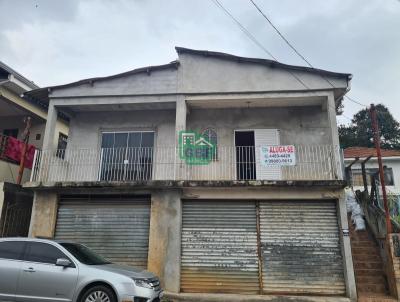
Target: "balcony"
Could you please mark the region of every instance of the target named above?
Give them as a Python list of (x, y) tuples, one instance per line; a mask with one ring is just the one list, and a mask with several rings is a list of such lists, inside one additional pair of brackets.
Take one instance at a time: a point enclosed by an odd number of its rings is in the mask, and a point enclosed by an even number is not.
[(340, 147), (329, 145), (296, 145), (294, 149), (294, 154), (290, 165), (265, 164), (262, 159), (261, 147), (244, 147), (219, 146), (210, 152), (201, 152), (188, 159), (181, 148), (173, 147), (110, 148), (92, 149), (40, 150), (36, 151), (31, 177), (31, 182), (91, 182), (95, 181), (112, 182), (128, 182), (157, 180), (170, 181), (251, 181), (255, 180), (272, 181), (320, 181), (339, 180), (343, 179), (340, 151)]
[[(0, 182), (6, 182), (15, 183), (19, 172), (20, 159), (18, 158), (18, 154), (13, 153), (12, 157), (9, 153), (11, 144), (10, 143), (11, 140), (16, 141), (22, 144), (22, 141), (17, 140), (8, 136), (0, 134)], [(27, 160), (25, 163), (25, 169), (22, 178), (22, 183), (23, 183), (29, 180), (29, 176), (31, 171), (29, 166), (27, 168)]]

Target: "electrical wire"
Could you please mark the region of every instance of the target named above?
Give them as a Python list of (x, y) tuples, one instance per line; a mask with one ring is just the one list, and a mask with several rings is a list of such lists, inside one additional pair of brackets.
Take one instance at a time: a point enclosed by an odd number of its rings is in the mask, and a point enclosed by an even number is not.
[[(218, 7), (228, 16), (235, 22), (246, 36), (251, 40), (258, 46), (273, 59), (278, 62), (278, 59), (267, 49), (255, 38), (255, 36), (250, 33), (245, 26), (242, 25), (239, 20), (236, 19), (222, 4), (217, 0), (212, 0), (217, 7)], [(288, 71), (298, 82), (308, 90), (310, 90), (310, 87), (309, 87), (297, 76), (292, 72)]]
[[(235, 22), (246, 36), (251, 40), (273, 59), (278, 62), (278, 59), (267, 49), (255, 38), (255, 36), (250, 33), (245, 26), (242, 25), (239, 20), (232, 15), (220, 2), (219, 0), (212, 0), (215, 5), (219, 8), (229, 17)], [(303, 86), (307, 89), (305, 90), (311, 90), (309, 86), (308, 86), (297, 76), (292, 72), (289, 70), (285, 70), (288, 72)], [(352, 122), (352, 119), (348, 117), (342, 113), (341, 115), (345, 118)], [(336, 112), (336, 108), (331, 107), (335, 110)], [(333, 84), (331, 84), (334, 88)], [(315, 69), (314, 67), (311, 68)]]
[[(311, 64), (309, 60), (308, 60), (295, 48), (293, 44), (289, 42), (289, 41), (274, 24), (268, 17), (261, 9), (253, 0), (249, 0), (253, 5), (267, 21), (271, 26), (284, 41), (308, 66), (317, 71), (315, 67)], [(354, 103), (359, 105), (363, 107), (368, 107), (367, 105), (360, 103), (362, 102), (357, 101), (350, 97), (346, 95), (344, 97)], [(316, 73), (319, 75), (328, 83), (334, 88), (336, 88), (332, 82), (320, 73)]]

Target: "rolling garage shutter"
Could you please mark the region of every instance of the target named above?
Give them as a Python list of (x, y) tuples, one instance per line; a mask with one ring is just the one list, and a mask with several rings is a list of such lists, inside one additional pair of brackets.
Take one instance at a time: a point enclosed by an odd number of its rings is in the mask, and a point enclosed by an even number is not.
[(242, 202), (232, 201), (183, 201), (183, 210), (182, 248), (181, 271), (181, 291), (196, 293), (242, 293), (257, 294), (259, 290), (257, 244), (256, 215), (255, 203), (247, 201)]
[(149, 198), (133, 198), (121, 197), (117, 198), (104, 196), (100, 197), (84, 197), (61, 197), (59, 206), (55, 236), (56, 239), (70, 240), (84, 244), (113, 262), (126, 264), (145, 269), (147, 266), (149, 231), (150, 205)]
[(263, 287), (264, 293), (310, 293), (332, 295), (345, 295), (344, 275), (339, 238), (339, 234), (336, 205), (334, 201), (316, 201), (312, 202), (294, 201), (289, 202), (281, 201), (267, 202), (262, 201), (260, 205), (260, 219), (263, 271)]

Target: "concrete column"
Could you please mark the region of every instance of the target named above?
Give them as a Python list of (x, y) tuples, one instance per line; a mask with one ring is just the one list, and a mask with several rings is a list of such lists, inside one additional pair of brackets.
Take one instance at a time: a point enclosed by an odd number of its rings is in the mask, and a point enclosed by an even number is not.
[(179, 132), (186, 129), (187, 105), (184, 97), (180, 97), (176, 102), (176, 112), (175, 135), (175, 143), (177, 147), (176, 149), (175, 162), (175, 166), (174, 179), (179, 180), (183, 179), (187, 179), (187, 172), (185, 165), (180, 158), (179, 153)]
[(387, 252), (386, 262), (385, 264), (386, 268), (385, 270), (388, 276), (388, 280), (390, 292), (392, 296), (396, 297), (399, 302), (400, 300), (399, 294), (400, 292), (400, 262), (399, 251), (400, 233), (388, 234), (388, 245), (386, 246)]
[(343, 230), (349, 230), (348, 224), (346, 204), (344, 190), (343, 190), (338, 201), (338, 208), (339, 218), (338, 216), (339, 224), (341, 241), (342, 247), (341, 245), (343, 261), (344, 269), (344, 275), (345, 279), (347, 296), (353, 301), (357, 300), (356, 284), (355, 283), (354, 269), (352, 257), (350, 238), (349, 234), (346, 236), (343, 235)]
[(56, 193), (50, 192), (35, 192), (34, 195), (31, 220), (29, 232), (29, 237), (38, 237), (53, 238), (55, 230), (57, 216), (58, 206), (58, 197)]
[(180, 289), (180, 274), (181, 252), (181, 235), (182, 215), (181, 192), (176, 190), (161, 190), (153, 193), (152, 192), (151, 204), (150, 232), (149, 239), (148, 270), (158, 275), (165, 290), (174, 293), (179, 293)]
[(56, 135), (57, 113), (58, 113), (57, 109), (51, 101), (50, 101), (49, 105), (47, 118), (46, 123), (44, 136), (43, 141), (43, 145), (42, 149), (45, 150), (54, 149), (57, 147), (56, 143), (57, 139)]
[(185, 100), (182, 96), (181, 98), (177, 99), (176, 104), (176, 121), (175, 125), (176, 133), (176, 137), (178, 138), (179, 131), (186, 130), (186, 123), (187, 109), (187, 105)]
[(336, 113), (336, 108), (334, 96), (333, 92), (330, 92), (327, 98), (327, 111), (328, 115), (329, 125), (331, 129), (331, 140), (336, 152), (333, 153), (335, 162), (334, 164), (337, 170), (338, 176), (339, 179), (343, 179), (343, 173), (341, 165), (340, 150), (340, 146), (338, 130), (337, 124)]

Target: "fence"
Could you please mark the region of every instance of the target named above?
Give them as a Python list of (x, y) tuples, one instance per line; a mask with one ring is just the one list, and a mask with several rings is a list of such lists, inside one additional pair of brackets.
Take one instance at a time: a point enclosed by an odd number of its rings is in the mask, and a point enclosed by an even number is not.
[(295, 150), (295, 166), (267, 166), (262, 162), (261, 147), (243, 147), (221, 146), (212, 150), (212, 153), (202, 152), (193, 156), (200, 156), (200, 161), (187, 161), (182, 155), (182, 149), (174, 147), (107, 148), (93, 149), (36, 150), (32, 172), (31, 181), (129, 181), (152, 180), (330, 180), (343, 179), (340, 151), (340, 147), (329, 145), (296, 145)]

